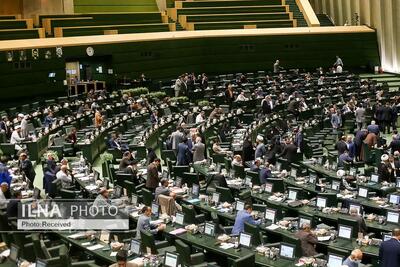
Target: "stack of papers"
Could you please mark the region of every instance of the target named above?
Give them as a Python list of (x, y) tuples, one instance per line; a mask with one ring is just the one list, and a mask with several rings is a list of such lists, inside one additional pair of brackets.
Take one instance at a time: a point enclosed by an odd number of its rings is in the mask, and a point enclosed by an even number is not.
[(170, 232), (170, 234), (175, 235), (179, 235), (185, 233), (186, 233), (186, 229), (182, 228), (181, 228), (174, 230)]
[(279, 226), (275, 224), (271, 224), (270, 226), (266, 227), (267, 229), (271, 230), (275, 230), (281, 227), (279, 227)]
[(78, 239), (82, 238), (86, 236), (84, 232), (79, 232), (81, 233), (76, 233), (68, 236), (68, 238), (74, 239)]
[(318, 241), (329, 241), (331, 237), (332, 236), (319, 236), (317, 237)]

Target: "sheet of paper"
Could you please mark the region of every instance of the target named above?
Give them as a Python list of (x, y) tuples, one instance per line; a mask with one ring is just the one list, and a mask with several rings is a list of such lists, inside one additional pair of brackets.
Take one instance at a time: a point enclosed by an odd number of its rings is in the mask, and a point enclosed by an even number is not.
[(84, 246), (88, 246), (91, 245), (91, 242), (85, 242), (80, 245)]
[(279, 227), (279, 226), (275, 224), (271, 224), (270, 226), (266, 227), (267, 229), (271, 230), (275, 230), (281, 227)]
[(317, 237), (318, 241), (329, 241), (331, 237), (332, 236), (319, 236)]
[(100, 244), (95, 244), (97, 245), (94, 245), (86, 248), (92, 251), (95, 250), (103, 248), (104, 246)]
[(110, 257), (115, 257), (117, 255), (117, 251), (112, 252), (110, 253)]
[(75, 239), (77, 239), (85, 236), (85, 233), (74, 233), (76, 234), (69, 235), (68, 238)]
[(223, 243), (220, 245), (220, 249), (221, 248), (225, 250), (231, 248), (235, 247), (234, 246), (234, 244), (230, 243)]

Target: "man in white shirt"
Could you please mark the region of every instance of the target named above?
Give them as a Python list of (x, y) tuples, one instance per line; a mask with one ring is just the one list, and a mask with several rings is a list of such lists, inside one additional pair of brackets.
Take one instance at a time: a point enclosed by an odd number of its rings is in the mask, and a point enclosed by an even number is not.
[(202, 111), (196, 116), (196, 121), (195, 119), (196, 124), (199, 123), (201, 123), (205, 121), (205, 113), (206, 112)]
[(6, 182), (2, 182), (0, 186), (0, 210), (5, 210), (7, 207), (8, 201), (5, 194), (8, 190), (8, 183)]
[(56, 177), (58, 181), (61, 181), (62, 188), (66, 188), (70, 187), (72, 182), (72, 178), (71, 175), (68, 174), (68, 169), (67, 165), (62, 165), (60, 169), (61, 170), (57, 172)]
[(23, 148), (19, 145), (23, 140), (24, 142), (24, 138), (20, 136), (21, 130), (21, 126), (17, 125), (12, 133), (10, 138), (10, 142), (11, 144), (15, 144), (15, 148), (16, 150), (20, 150)]
[(244, 92), (242, 91), (238, 96), (236, 100), (237, 101), (248, 101), (248, 98), (246, 98)]

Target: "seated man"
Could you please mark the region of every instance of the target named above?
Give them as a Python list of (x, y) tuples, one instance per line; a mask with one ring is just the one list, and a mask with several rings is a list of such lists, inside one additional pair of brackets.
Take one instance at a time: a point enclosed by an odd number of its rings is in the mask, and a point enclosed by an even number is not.
[(318, 240), (316, 236), (311, 232), (311, 228), (310, 224), (306, 223), (305, 223), (301, 226), (303, 230), (298, 231), (295, 235), (299, 240), (300, 238), (302, 252), (302, 256), (309, 257), (310, 257), (317, 254), (315, 247), (318, 242)]
[(345, 163), (352, 163), (353, 159), (353, 158), (349, 156), (349, 152), (350, 151), (346, 150), (341, 154), (339, 155), (338, 160), (338, 165), (336, 166), (340, 167), (344, 167), (345, 165)]
[(270, 167), (268, 163), (266, 163), (265, 167), (261, 168), (260, 169), (259, 176), (260, 182), (261, 184), (265, 184), (267, 181), (267, 179), (272, 177), (272, 172)]
[(154, 235), (161, 231), (165, 230), (166, 226), (165, 224), (153, 224), (150, 222), (152, 211), (151, 207), (145, 206), (141, 209), (141, 214), (139, 218), (137, 223), (136, 234), (136, 238), (139, 239), (141, 238), (140, 232), (141, 230), (148, 231), (149, 231)]
[(94, 201), (93, 206), (96, 207), (105, 207), (110, 205), (109, 195), (109, 191), (105, 188), (103, 188), (105, 187), (101, 188), (98, 195)]
[(367, 227), (364, 218), (363, 219), (362, 215), (358, 214), (358, 210), (355, 208), (351, 208), (350, 211), (350, 215), (355, 218), (358, 224), (358, 229), (360, 233), (366, 234), (367, 232)]
[(360, 249), (356, 249), (352, 251), (350, 256), (343, 262), (343, 265), (350, 267), (359, 267), (362, 259), (363, 255), (362, 251)]
[(61, 182), (62, 189), (63, 188), (67, 188), (71, 187), (72, 182), (72, 178), (70, 174), (68, 173), (68, 169), (67, 165), (62, 165), (56, 175), (56, 179)]
[(258, 172), (260, 171), (261, 159), (259, 158), (257, 158), (251, 166), (250, 169), (250, 171), (254, 172)]
[(168, 179), (161, 179), (160, 183), (161, 185), (162, 186), (158, 186), (155, 190), (155, 199), (157, 200), (159, 195), (161, 195), (170, 196), (171, 192), (169, 188), (168, 187), (169, 183)]
[(244, 225), (246, 222), (254, 225), (258, 225), (261, 224), (261, 220), (254, 220), (253, 216), (251, 214), (253, 210), (252, 206), (250, 204), (246, 204), (244, 209), (238, 212), (236, 216), (234, 226), (232, 230), (232, 235), (238, 235), (242, 232), (244, 231)]
[(20, 191), (16, 191), (14, 194), (14, 198), (10, 199), (10, 200), (7, 205), (7, 214), (8, 218), (12, 218), (15, 217), (15, 219), (18, 215), (18, 204), (22, 198), (22, 195)]
[(124, 250), (122, 249), (118, 251), (116, 255), (116, 259), (117, 263), (112, 264), (108, 267), (133, 267), (138, 266), (134, 263), (131, 263), (127, 261), (128, 255), (126, 250)]

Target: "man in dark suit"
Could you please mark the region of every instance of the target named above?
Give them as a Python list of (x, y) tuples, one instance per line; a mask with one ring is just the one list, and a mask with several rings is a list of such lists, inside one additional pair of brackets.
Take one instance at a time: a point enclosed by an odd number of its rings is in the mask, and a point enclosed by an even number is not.
[(183, 138), (179, 144), (178, 146), (177, 155), (177, 166), (182, 166), (189, 165), (189, 163), (191, 156), (191, 152), (188, 147), (186, 143), (187, 143), (187, 139), (188, 138), (184, 137)]
[(392, 234), (392, 238), (389, 240), (382, 242), (379, 249), (379, 261), (380, 267), (400, 267), (400, 229), (398, 228), (397, 228), (393, 230)]
[(286, 146), (284, 147), (282, 153), (277, 157), (281, 157), (286, 158), (289, 164), (295, 162), (296, 160), (297, 152), (297, 148), (294, 144), (292, 139), (289, 139), (287, 142)]
[(339, 156), (344, 153), (348, 149), (346, 141), (346, 137), (344, 136), (343, 135), (337, 143), (336, 142), (335, 148), (336, 148), (338, 152), (338, 156)]
[(298, 231), (295, 235), (295, 237), (299, 239), (301, 243), (302, 255), (302, 256), (309, 257), (313, 256), (317, 254), (315, 247), (318, 242), (318, 240), (316, 236), (311, 232), (311, 228), (310, 224), (306, 223), (302, 224), (304, 225), (301, 225), (302, 230)]
[(30, 181), (29, 186), (30, 188), (34, 188), (34, 186), (33, 185), (36, 174), (31, 161), (28, 158), (26, 153), (21, 153), (20, 156), (20, 162), (19, 167), (20, 165), (20, 170), (24, 173), (26, 178)]
[(366, 137), (368, 133), (367, 130), (363, 129), (357, 131), (354, 139), (355, 149), (355, 154), (356, 160), (359, 160), (361, 151), (361, 149), (363, 142)]
[(388, 149), (391, 149), (391, 153), (394, 154), (396, 150), (400, 152), (400, 140), (399, 138), (398, 140), (396, 135), (393, 135), (393, 138), (391, 142), (388, 147)]
[(379, 135), (380, 130), (378, 124), (377, 126), (375, 121), (371, 121), (371, 122), (370, 126), (369, 124), (367, 128), (368, 132), (371, 132), (375, 134), (375, 135)]
[(392, 110), (389, 104), (390, 103), (386, 103), (386, 105), (382, 107), (382, 129), (384, 133), (390, 133), (391, 119), (392, 114)]

